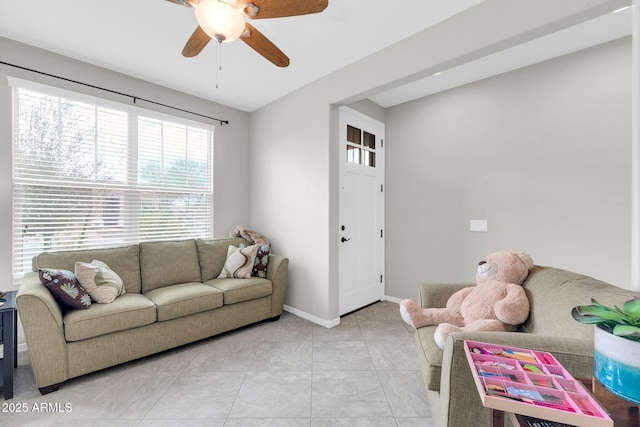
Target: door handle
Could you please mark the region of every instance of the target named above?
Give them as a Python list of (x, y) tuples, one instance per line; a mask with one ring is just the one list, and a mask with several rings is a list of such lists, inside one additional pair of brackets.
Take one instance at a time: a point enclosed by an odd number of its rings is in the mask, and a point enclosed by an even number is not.
[(343, 242), (343, 243), (348, 241), (352, 239), (351, 238), (347, 238), (343, 237), (341, 238), (341, 242)]

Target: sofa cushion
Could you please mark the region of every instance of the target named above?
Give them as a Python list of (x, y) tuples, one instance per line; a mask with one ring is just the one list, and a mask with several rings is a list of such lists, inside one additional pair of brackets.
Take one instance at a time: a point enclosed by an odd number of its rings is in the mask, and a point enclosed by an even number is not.
[(158, 321), (164, 321), (192, 314), (217, 308), (223, 306), (223, 291), (201, 283), (185, 283), (161, 287), (145, 293), (148, 298), (156, 304), (157, 314)]
[(204, 282), (218, 277), (225, 263), (227, 256), (229, 245), (238, 246), (242, 244), (249, 244), (244, 238), (224, 238), (222, 239), (208, 239), (210, 240), (197, 239), (196, 241), (201, 271), (201, 280)]
[(91, 304), (91, 298), (87, 291), (82, 287), (74, 273), (70, 271), (61, 269), (39, 269), (39, 278), (44, 287), (48, 289), (58, 304), (66, 308), (80, 310), (89, 308)]
[(98, 303), (110, 303), (117, 297), (125, 293), (122, 279), (104, 263), (98, 260), (94, 260), (90, 263), (75, 262), (75, 273), (80, 283), (87, 291), (93, 300)]
[(441, 370), (442, 366), (443, 352), (436, 344), (434, 338), (434, 333), (437, 326), (425, 326), (417, 329), (415, 337), (417, 346), (419, 353), (419, 360), (421, 369), (425, 384), (428, 390), (436, 391), (440, 391)]
[(140, 281), (140, 267), (139, 250), (138, 245), (125, 246), (127, 247), (90, 250), (43, 252), (32, 259), (32, 270), (36, 271), (41, 268), (56, 268), (74, 271), (75, 263), (80, 262), (90, 263), (92, 260), (97, 259), (107, 264), (123, 280), (126, 292), (136, 293), (140, 293), (141, 286)]
[(195, 240), (152, 242), (140, 243), (140, 264), (142, 288), (143, 293), (162, 287), (176, 284), (201, 281), (200, 267), (197, 249)]
[(63, 320), (66, 341), (78, 341), (149, 324), (156, 322), (156, 308), (154, 303), (143, 295), (139, 294), (129, 293), (115, 299), (111, 304), (94, 304), (87, 310), (73, 311), (66, 314)]
[(248, 279), (226, 278), (213, 279), (206, 282), (206, 284), (224, 292), (224, 304), (228, 305), (264, 297), (272, 294), (272, 282), (266, 279), (252, 277)]

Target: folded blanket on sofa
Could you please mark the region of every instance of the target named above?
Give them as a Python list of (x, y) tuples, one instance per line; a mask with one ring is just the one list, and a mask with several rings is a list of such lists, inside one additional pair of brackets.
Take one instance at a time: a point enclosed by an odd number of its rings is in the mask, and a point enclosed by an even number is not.
[(241, 237), (248, 241), (251, 245), (265, 245), (270, 243), (262, 234), (243, 226), (239, 225), (232, 229), (229, 236), (232, 237)]

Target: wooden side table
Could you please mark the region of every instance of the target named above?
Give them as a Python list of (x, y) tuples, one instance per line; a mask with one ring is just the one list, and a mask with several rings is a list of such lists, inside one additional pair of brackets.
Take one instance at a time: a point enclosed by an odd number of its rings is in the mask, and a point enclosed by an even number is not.
[(0, 360), (2, 376), (0, 384), (6, 401), (13, 398), (13, 379), (14, 369), (17, 365), (17, 313), (15, 303), (17, 291), (10, 291), (4, 297), (0, 299), (4, 304), (0, 309), (0, 344), (3, 344), (3, 359)]
[(593, 395), (609, 413), (614, 422), (615, 427), (640, 427), (640, 415), (639, 406), (615, 395), (605, 388), (595, 377), (584, 384), (591, 387)]

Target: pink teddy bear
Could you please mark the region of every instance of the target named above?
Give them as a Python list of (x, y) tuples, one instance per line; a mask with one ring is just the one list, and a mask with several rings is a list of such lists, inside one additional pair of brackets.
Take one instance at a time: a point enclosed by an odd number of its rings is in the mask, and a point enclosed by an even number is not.
[(513, 331), (528, 318), (530, 307), (527, 295), (522, 285), (533, 265), (533, 259), (526, 253), (496, 252), (487, 256), (478, 265), (476, 276), (477, 285), (464, 288), (454, 293), (448, 300), (445, 308), (423, 308), (411, 300), (403, 300), (400, 304), (401, 315), (405, 322), (415, 328), (430, 325), (438, 325), (433, 336), (439, 348), (443, 348), (446, 337), (450, 333), (458, 331)]

